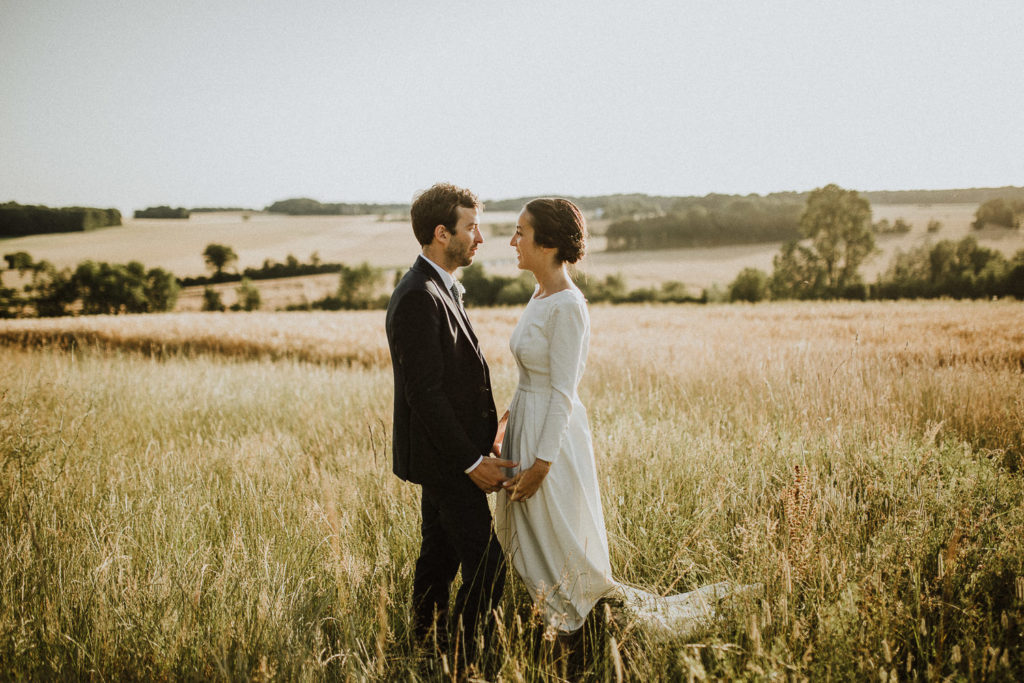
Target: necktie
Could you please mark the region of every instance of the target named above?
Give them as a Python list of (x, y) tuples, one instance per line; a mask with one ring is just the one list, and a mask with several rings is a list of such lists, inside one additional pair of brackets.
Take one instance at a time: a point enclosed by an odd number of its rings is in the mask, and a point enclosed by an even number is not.
[(460, 309), (464, 309), (463, 299), (462, 296), (463, 288), (458, 281), (454, 281), (451, 287), (451, 291), (453, 296)]

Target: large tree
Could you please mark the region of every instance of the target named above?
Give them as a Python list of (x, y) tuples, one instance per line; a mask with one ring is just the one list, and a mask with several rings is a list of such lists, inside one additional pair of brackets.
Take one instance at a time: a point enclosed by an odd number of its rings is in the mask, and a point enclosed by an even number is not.
[(1014, 229), (1019, 228), (1021, 223), (1020, 217), (1024, 214), (1024, 201), (1007, 201), (1000, 197), (986, 201), (980, 205), (975, 214), (975, 221), (971, 224), (973, 229), (980, 230), (991, 224), (997, 226)]
[(225, 268), (230, 264), (235, 262), (239, 259), (237, 255), (230, 246), (211, 243), (204, 249), (203, 256), (207, 266), (214, 270), (214, 277), (220, 276)]
[(869, 202), (853, 190), (845, 190), (833, 183), (811, 192), (800, 220), (801, 233), (811, 242), (811, 246), (821, 263), (823, 284), (829, 296), (841, 296), (851, 287), (861, 282), (858, 269), (861, 264), (875, 249), (875, 241), (871, 226), (871, 208)]

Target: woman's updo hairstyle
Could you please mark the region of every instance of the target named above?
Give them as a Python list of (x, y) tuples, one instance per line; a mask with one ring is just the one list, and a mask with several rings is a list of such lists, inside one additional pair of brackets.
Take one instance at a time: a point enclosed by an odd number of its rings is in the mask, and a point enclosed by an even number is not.
[(534, 231), (534, 242), (538, 245), (557, 249), (556, 259), (560, 263), (575, 263), (581, 259), (585, 250), (585, 240), (586, 224), (581, 212), (571, 201), (560, 198), (539, 198), (526, 203), (525, 210), (529, 213)]

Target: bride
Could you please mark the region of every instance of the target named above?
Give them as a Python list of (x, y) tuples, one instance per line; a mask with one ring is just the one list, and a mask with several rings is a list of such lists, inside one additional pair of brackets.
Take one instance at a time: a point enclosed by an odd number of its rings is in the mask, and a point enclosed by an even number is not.
[(497, 497), (494, 522), (500, 543), (550, 627), (562, 634), (576, 633), (600, 598), (621, 600), (628, 616), (661, 634), (685, 634), (711, 621), (717, 600), (736, 590), (728, 581), (665, 598), (617, 582), (612, 578), (608, 544), (587, 413), (576, 391), (584, 370), (590, 335), (589, 316), (584, 296), (571, 280), (565, 266), (581, 259), (584, 249), (585, 222), (578, 208), (569, 200), (544, 198), (529, 202), (519, 216), (511, 244), (516, 250), (519, 268), (532, 272), (538, 284), (511, 337), (510, 345), (519, 369), (519, 382), (509, 409), (501, 456), (521, 463), (517, 471), (510, 471), (504, 494)]

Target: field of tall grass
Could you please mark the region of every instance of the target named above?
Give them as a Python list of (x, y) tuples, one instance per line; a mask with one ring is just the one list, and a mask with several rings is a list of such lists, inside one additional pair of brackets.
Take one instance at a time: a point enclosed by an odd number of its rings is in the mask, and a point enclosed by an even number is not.
[[(589, 409), (616, 578), (656, 591), (674, 592), (721, 580), (765, 584), (763, 598), (730, 606), (723, 619), (687, 639), (661, 640), (627, 623), (611, 624), (587, 659), (594, 680), (1014, 680), (1024, 676), (1024, 305), (1005, 301), (592, 307), (593, 342), (581, 394)], [(381, 312), (304, 314), (183, 314), (0, 322), (0, 673), (4, 678), (167, 679), (424, 680), (422, 661), (408, 643), (408, 599), (418, 542), (418, 491), (390, 474), (391, 377)], [(503, 681), (555, 681), (562, 677), (557, 649), (546, 640), (522, 588), (510, 577), (494, 642)], [(506, 344), (518, 310), (471, 311), (491, 367), (500, 410), (511, 397), (516, 374)]]

